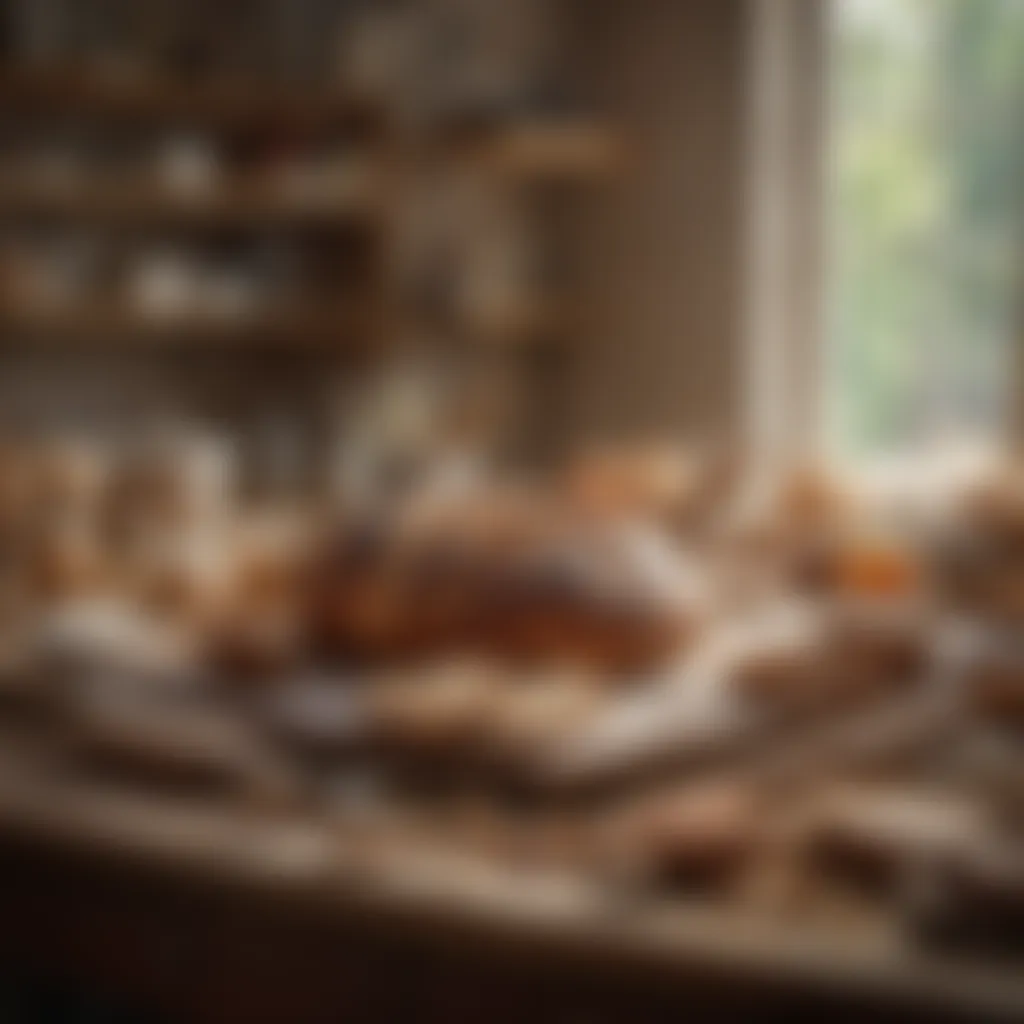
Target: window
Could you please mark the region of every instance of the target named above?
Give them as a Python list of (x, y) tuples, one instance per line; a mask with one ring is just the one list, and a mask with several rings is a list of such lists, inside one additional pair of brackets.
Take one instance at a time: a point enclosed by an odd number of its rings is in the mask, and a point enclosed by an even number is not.
[(1016, 369), (1013, 344), (1020, 335), (1024, 273), (1020, 242), (1024, 232), (1024, 8), (1020, 0), (832, 0), (827, 221), (830, 252), (827, 313), (826, 406), (829, 433), (843, 451), (861, 454), (911, 449), (938, 439), (992, 438), (1006, 421)]

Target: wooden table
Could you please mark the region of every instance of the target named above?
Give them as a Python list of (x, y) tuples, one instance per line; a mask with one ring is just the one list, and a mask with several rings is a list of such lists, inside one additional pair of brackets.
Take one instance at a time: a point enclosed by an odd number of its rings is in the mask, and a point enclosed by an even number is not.
[(86, 789), (82, 784), (27, 784), (9, 776), (0, 780), (0, 970), (9, 977), (43, 978), (162, 1014), (159, 1019), (194, 1021), (301, 1022), (372, 1020), (634, 1021), (688, 1018), (702, 1020), (1024, 1020), (1024, 978), (981, 966), (939, 962), (904, 947), (879, 948), (827, 935), (802, 934), (695, 908), (625, 906), (581, 884), (499, 877), (456, 864), (426, 877), (409, 873), (415, 852), (367, 867), (338, 829), (302, 820), (285, 821), (223, 808), (177, 805)]

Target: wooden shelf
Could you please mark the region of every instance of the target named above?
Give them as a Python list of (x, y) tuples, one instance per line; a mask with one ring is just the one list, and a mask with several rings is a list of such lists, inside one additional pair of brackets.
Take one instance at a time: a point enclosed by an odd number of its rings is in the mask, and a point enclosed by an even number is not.
[(623, 154), (619, 140), (606, 126), (596, 122), (577, 121), (573, 122), (542, 122), (513, 124), (478, 130), (456, 144), (457, 151), (478, 166), (495, 174), (515, 180), (534, 180), (576, 182), (605, 177), (621, 167)]
[(298, 196), (267, 185), (227, 185), (190, 195), (178, 194), (155, 185), (114, 185), (94, 187), (43, 188), (27, 182), (7, 183), (0, 182), (0, 217), (54, 218), (114, 225), (124, 227), (183, 228), (320, 226), (369, 225), (379, 219), (381, 205), (368, 194)]
[[(386, 113), (380, 104), (342, 91), (303, 90), (225, 79), (214, 79), (189, 83), (143, 76), (100, 76), (94, 73), (21, 69), (0, 73), (0, 113), (7, 117), (75, 115), (134, 122), (177, 121), (226, 128), (282, 123), (292, 130), (337, 126), (379, 128), (386, 124)], [(604, 124), (594, 120), (537, 121), (471, 127), (439, 126), (440, 134), (453, 137), (458, 152), (490, 170), (514, 178), (538, 178), (568, 181), (604, 176), (621, 166), (622, 153), (618, 138)]]
[(371, 347), (380, 336), (379, 318), (370, 307), (270, 311), (234, 318), (184, 314), (177, 316), (146, 316), (132, 309), (119, 306), (91, 303), (69, 308), (42, 310), (0, 306), (0, 345), (25, 343), (44, 346), (105, 344), (138, 349), (169, 344), (202, 347), (206, 345), (245, 348), (255, 345), (299, 349), (338, 349)]
[(244, 127), (262, 123), (286, 123), (289, 129), (338, 126), (371, 127), (380, 123), (382, 112), (377, 104), (343, 91), (332, 92), (314, 88), (299, 89), (228, 79), (213, 79), (188, 82), (127, 73), (119, 75), (101, 75), (93, 72), (20, 68), (7, 70), (0, 77), (0, 109), (6, 117), (29, 115), (60, 115), (91, 116), (131, 121), (189, 121), (224, 127)]
[(496, 346), (515, 345), (528, 341), (563, 339), (580, 325), (580, 310), (567, 304), (538, 301), (533, 303), (526, 303), (513, 310), (507, 310), (502, 315), (482, 316), (467, 315), (462, 322), (462, 331), (468, 336), (487, 344)]
[[(234, 317), (190, 314), (147, 316), (130, 308), (96, 303), (56, 308), (0, 307), (0, 347), (23, 344), (48, 348), (108, 346), (140, 350), (167, 345), (197, 347), (206, 345), (243, 350), (251, 346), (325, 350), (375, 347), (382, 333), (384, 314), (370, 306), (319, 310), (312, 307)], [(569, 310), (538, 305), (501, 321), (467, 321), (453, 334), (476, 347), (482, 345), (495, 351), (532, 349), (538, 344), (560, 347), (576, 326), (577, 318)]]
[[(36, 118), (41, 125), (68, 115), (140, 129), (152, 126), (272, 131), (302, 137), (303, 131), (368, 130), (373, 141), (399, 130), (382, 105), (339, 91), (285, 88), (269, 83), (223, 79), (184, 81), (137, 75), (23, 66), (0, 72), (0, 114), (13, 121)], [(183, 194), (168, 188), (158, 179), (51, 182), (33, 180), (18, 173), (0, 182), (0, 219), (51, 220), (153, 232), (230, 228), (355, 227), (387, 233), (392, 213), (401, 216), (401, 203), (391, 210), (383, 179), (368, 181), (366, 190), (300, 195), (273, 179), (221, 180), (211, 188)], [(297, 308), (293, 311), (241, 316), (147, 316), (129, 308), (89, 302), (81, 308), (5, 308), (0, 300), (0, 344), (47, 348), (113, 346), (128, 350), (164, 346), (246, 348), (255, 345), (309, 350), (368, 347), (383, 335), (386, 310)], [(598, 118), (520, 116), (480, 121), (442, 119), (435, 127), (428, 148), (436, 145), (435, 154), (513, 185), (584, 184), (615, 172), (623, 162), (620, 141)], [(532, 348), (534, 342), (563, 342), (579, 324), (574, 313), (542, 301), (494, 316), (466, 318), (452, 329), (453, 336), (484, 345)]]

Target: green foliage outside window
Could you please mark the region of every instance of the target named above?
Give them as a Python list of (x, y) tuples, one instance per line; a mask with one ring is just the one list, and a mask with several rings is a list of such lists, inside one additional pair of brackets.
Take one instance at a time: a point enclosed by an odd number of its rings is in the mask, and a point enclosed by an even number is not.
[(849, 451), (866, 452), (910, 446), (947, 434), (988, 434), (1003, 421), (1013, 370), (1012, 348), (1020, 334), (1024, 272), (1020, 243), (1024, 226), (1024, 2), (1020, 0), (836, 0), (832, 54), (829, 228), (831, 236), (829, 385), (832, 435)]

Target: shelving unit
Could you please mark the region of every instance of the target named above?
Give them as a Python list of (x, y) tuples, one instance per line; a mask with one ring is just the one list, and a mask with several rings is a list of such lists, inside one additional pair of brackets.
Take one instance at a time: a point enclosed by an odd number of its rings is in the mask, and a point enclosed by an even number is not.
[[(0, 352), (165, 353), (206, 350), (242, 365), (247, 351), (301, 352), (323, 364), (310, 378), (323, 402), (355, 353), (385, 360), (388, 352), (444, 348), (448, 358), (493, 367), (529, 399), (538, 349), (565, 354), (581, 322), (577, 300), (546, 285), (535, 294), (503, 295), (491, 305), (460, 294), (457, 269), (437, 276), (450, 293), (438, 305), (432, 253), (420, 281), (411, 283), (406, 257), (426, 176), (439, 174), (505, 198), (527, 210), (550, 188), (573, 190), (608, 179), (622, 164), (622, 149), (613, 132), (594, 115), (548, 114), (528, 104), (489, 109), (467, 94), (465, 106), (427, 103), (400, 87), (375, 91), (354, 85), (350, 75), (319, 81), (306, 67), (259, 75), (252, 60), (243, 69), (217, 58), (194, 76), (153, 58), (153, 49), (123, 50), (117, 59), (55, 44), (50, 53), (0, 64)], [(63, 234), (115, 253), (100, 286), (31, 281), (41, 261), (10, 268), (1, 245), (27, 236), (42, 249)], [(252, 293), (220, 312), (201, 297), (209, 275), (251, 271), (251, 252), (276, 246), (293, 262), (284, 296), (264, 294), (262, 278), (240, 290)], [(153, 251), (194, 261), (198, 299), (139, 301), (136, 280)], [(215, 159), (183, 182), (159, 163), (170, 149), (197, 145)], [(511, 418), (535, 426), (542, 419), (525, 408)], [(252, 389), (274, 386), (252, 370)]]
[[(83, 175), (56, 183), (15, 170), (0, 183), (0, 225), (29, 225), (123, 236), (144, 233), (151, 242), (184, 235), (201, 240), (240, 232), (250, 239), (269, 234), (301, 239), (306, 231), (318, 234), (355, 230), (370, 242), (369, 259), (376, 261), (385, 210), (377, 173), (360, 174), (374, 189), (340, 181), (337, 187), (303, 188), (266, 176), (217, 176), (199, 188), (173, 189), (154, 176)], [(0, 114), (15, 125), (71, 121), (126, 136), (184, 130), (206, 133), (216, 138), (254, 131), (273, 131), (282, 124), (292, 133), (342, 133), (356, 145), (374, 150), (383, 139), (383, 113), (376, 106), (347, 95), (296, 91), (254, 82), (229, 81), (191, 84), (153, 76), (104, 76), (81, 71), (7, 69), (0, 76)], [(251, 348), (321, 352), (327, 357), (380, 345), (382, 326), (378, 283), (370, 296), (337, 297), (330, 294), (277, 308), (257, 305), (250, 311), (220, 315), (197, 309), (148, 313), (136, 303), (97, 296), (59, 303), (21, 302), (14, 296), (0, 304), (0, 328), (5, 346), (143, 351), (207, 348), (240, 354)], [(381, 268), (371, 265), (367, 277), (378, 282)]]

